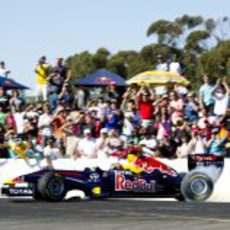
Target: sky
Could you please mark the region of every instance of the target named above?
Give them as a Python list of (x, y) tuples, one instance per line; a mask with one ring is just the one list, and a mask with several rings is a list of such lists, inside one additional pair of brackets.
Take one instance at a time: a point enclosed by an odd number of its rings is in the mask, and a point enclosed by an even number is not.
[(170, 19), (172, 20), (185, 14), (192, 15), (200, 15), (206, 18), (209, 17), (216, 18), (225, 16), (229, 16), (230, 0), (115, 0), (0, 0), (0, 59), (6, 62), (7, 68), (12, 71), (11, 76), (16, 80), (29, 86), (32, 90), (35, 89), (36, 82), (34, 72), (34, 67), (39, 57), (46, 55), (49, 63), (54, 64), (56, 57), (65, 57), (87, 50), (94, 52), (101, 47), (107, 48), (111, 53), (115, 53), (120, 50), (139, 50), (144, 46), (152, 43), (154, 38), (146, 36), (146, 32), (151, 23), (159, 19)]

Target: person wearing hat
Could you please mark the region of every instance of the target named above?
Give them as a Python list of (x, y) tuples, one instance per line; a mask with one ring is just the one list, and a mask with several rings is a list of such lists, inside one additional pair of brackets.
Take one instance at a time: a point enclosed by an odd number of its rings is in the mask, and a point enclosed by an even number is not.
[(41, 96), (43, 102), (47, 100), (48, 86), (48, 80), (51, 70), (51, 66), (46, 61), (46, 57), (44, 56), (42, 56), (38, 61), (37, 65), (35, 66), (35, 70), (34, 70), (36, 74), (37, 87), (36, 91), (38, 92), (36, 94), (37, 96), (38, 101)]
[(218, 137), (220, 131), (219, 127), (216, 127), (212, 129), (212, 134), (210, 139), (207, 144), (208, 148), (208, 153), (213, 155), (224, 156), (225, 154), (225, 144), (227, 140), (227, 137), (220, 138), (219, 135)]
[(96, 149), (97, 147), (98, 158), (103, 159), (108, 157), (108, 132), (106, 128), (102, 128), (100, 131), (100, 136), (96, 141)]
[(95, 140), (92, 138), (91, 131), (90, 129), (86, 129), (82, 132), (84, 133), (84, 137), (79, 141), (77, 149), (77, 153), (78, 157), (86, 159), (90, 159), (97, 158), (97, 150)]

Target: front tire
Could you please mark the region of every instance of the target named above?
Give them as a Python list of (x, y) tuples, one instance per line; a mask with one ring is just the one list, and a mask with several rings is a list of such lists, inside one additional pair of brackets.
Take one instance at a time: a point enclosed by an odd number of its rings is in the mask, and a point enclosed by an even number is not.
[(198, 201), (198, 202), (207, 200), (211, 195), (213, 191), (214, 187), (213, 181), (211, 180), (209, 176), (202, 172), (194, 171), (192, 171), (186, 175), (183, 179), (181, 183), (181, 192), (186, 201), (192, 201)]
[(44, 199), (48, 201), (52, 201), (56, 202), (61, 201), (63, 200), (66, 194), (66, 188), (65, 183), (63, 179), (60, 175), (56, 175), (55, 173), (48, 173), (44, 175), (38, 180), (37, 188), (39, 193), (43, 198)]

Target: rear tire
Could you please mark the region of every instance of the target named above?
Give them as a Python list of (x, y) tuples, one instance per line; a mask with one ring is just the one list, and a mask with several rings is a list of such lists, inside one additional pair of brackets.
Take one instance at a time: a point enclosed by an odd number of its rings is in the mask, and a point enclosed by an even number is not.
[(198, 202), (207, 200), (211, 195), (213, 191), (214, 186), (213, 182), (210, 178), (209, 176), (202, 172), (194, 171), (192, 171), (186, 175), (183, 179), (181, 183), (181, 192), (186, 201), (198, 201)]
[(37, 186), (38, 192), (42, 197), (44, 199), (48, 201), (52, 201), (56, 202), (61, 201), (63, 200), (66, 194), (66, 188), (65, 183), (63, 179), (60, 175), (56, 175), (55, 173), (48, 173), (44, 175), (38, 180), (38, 182)]

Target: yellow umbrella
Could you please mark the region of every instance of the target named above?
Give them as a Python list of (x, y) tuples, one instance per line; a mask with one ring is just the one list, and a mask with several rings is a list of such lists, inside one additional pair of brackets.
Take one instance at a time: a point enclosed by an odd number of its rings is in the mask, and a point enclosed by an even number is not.
[(143, 72), (126, 81), (127, 84), (136, 84), (141, 85), (145, 84), (154, 85), (166, 85), (170, 83), (175, 83), (186, 86), (187, 85), (190, 83), (187, 79), (178, 73), (174, 72), (164, 71), (145, 71), (147, 72)]

